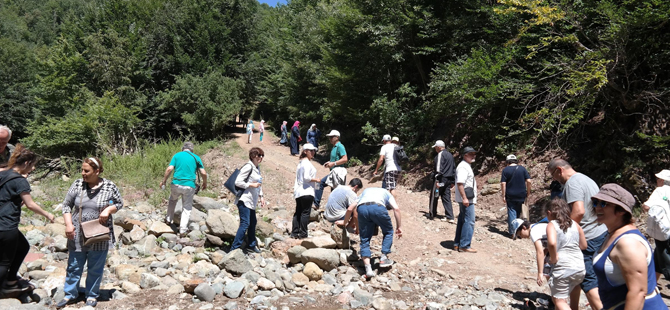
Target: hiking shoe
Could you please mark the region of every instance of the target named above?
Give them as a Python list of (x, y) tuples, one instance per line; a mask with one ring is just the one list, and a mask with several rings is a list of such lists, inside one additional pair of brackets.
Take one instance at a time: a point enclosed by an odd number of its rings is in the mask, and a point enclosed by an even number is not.
[(56, 308), (58, 309), (63, 308), (68, 305), (73, 304), (77, 302), (76, 298), (66, 299), (65, 298), (56, 304)]
[(441, 220), (442, 222), (446, 222), (448, 220), (446, 218), (442, 218)]
[(31, 284), (26, 282), (22, 283), (21, 281), (17, 281), (15, 284), (11, 285), (6, 285), (2, 288), (1, 292), (5, 295), (9, 295), (26, 292), (27, 291), (32, 290), (35, 288)]
[(380, 260), (379, 267), (382, 268), (386, 268), (392, 266), (394, 262), (390, 259), (388, 257), (384, 257)]
[(374, 277), (375, 275), (374, 271), (371, 270), (367, 272), (365, 272), (367, 273), (363, 276), (368, 280)]
[(90, 298), (88, 300), (87, 298), (85, 305), (88, 306), (92, 307), (96, 307), (98, 302), (97, 301), (96, 299)]
[(447, 221), (451, 224), (455, 224), (456, 223), (454, 219), (450, 219)]
[(262, 252), (260, 248), (257, 246), (253, 246), (255, 247), (251, 247), (247, 248), (247, 251), (256, 253), (260, 253)]

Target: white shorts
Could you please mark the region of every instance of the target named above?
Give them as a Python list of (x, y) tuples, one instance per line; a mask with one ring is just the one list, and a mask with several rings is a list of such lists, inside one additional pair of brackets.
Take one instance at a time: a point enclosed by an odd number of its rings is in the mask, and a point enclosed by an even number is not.
[(585, 276), (585, 269), (568, 275), (567, 276), (563, 275), (561, 271), (557, 272), (552, 271), (552, 273), (549, 279), (548, 283), (550, 287), (552, 297), (559, 299), (568, 299), (571, 291), (576, 287), (581, 284)]

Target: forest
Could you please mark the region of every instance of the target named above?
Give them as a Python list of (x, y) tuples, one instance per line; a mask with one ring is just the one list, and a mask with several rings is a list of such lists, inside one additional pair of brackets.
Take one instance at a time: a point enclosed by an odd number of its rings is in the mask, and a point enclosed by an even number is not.
[(574, 165), (600, 179), (620, 183), (640, 195), (658, 170), (670, 167), (669, 143), (670, 61), (670, 1), (660, 0), (295, 0), (272, 8), (251, 0), (0, 0), (0, 122), (14, 129), (12, 143), (21, 142), (48, 158), (104, 153), (123, 154), (134, 152), (141, 144), (179, 136), (203, 141), (224, 137), (237, 116), (265, 120), (274, 131), (284, 121), (301, 121), (303, 134), (312, 122), (323, 130), (338, 129), (353, 156), (366, 160), (374, 157), (382, 134), (398, 135), (418, 167), (432, 160), (431, 142), (442, 138), (453, 152), (469, 144), (478, 149), (487, 162), (501, 161), (508, 153), (522, 154), (528, 160), (548, 154), (565, 154)]

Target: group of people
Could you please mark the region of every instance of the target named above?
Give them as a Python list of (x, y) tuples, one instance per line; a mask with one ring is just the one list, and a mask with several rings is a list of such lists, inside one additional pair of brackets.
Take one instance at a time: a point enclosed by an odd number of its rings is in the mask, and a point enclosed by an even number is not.
[[(256, 129), (253, 120), (249, 119), (249, 121), (246, 125), (246, 133), (248, 136), (248, 144), (251, 144), (253, 137), (254, 129)], [(265, 121), (261, 120), (259, 124), (258, 130), (259, 134), (259, 142), (261, 142), (262, 144), (265, 128)]]
[[(302, 138), (300, 134), (300, 122), (296, 120), (290, 130), (290, 136), (286, 126), (288, 122), (284, 121), (283, 122), (280, 128), (281, 135), (279, 143), (284, 145), (288, 144), (290, 148), (290, 154), (294, 156), (299, 154), (300, 150), (299, 146), (302, 141)], [(312, 124), (306, 134), (307, 142), (318, 149), (319, 145), (319, 141), (321, 137), (321, 131), (317, 128), (316, 124)]]

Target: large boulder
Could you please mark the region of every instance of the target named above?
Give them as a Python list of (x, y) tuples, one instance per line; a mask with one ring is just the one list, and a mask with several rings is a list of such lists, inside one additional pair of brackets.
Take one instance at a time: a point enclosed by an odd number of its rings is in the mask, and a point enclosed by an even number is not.
[(482, 189), (480, 193), (483, 196), (491, 195), (497, 193), (501, 191), (501, 184), (499, 183), (495, 184), (485, 184)]
[(132, 208), (136, 211), (143, 214), (149, 214), (154, 211), (154, 207), (150, 203), (146, 201), (143, 201), (138, 203)]
[(208, 197), (194, 196), (193, 199), (193, 207), (203, 212), (207, 212), (210, 210), (224, 210), (228, 211), (228, 207), (224, 204), (213, 199)]
[(301, 245), (307, 249), (316, 248), (334, 248), (338, 245), (337, 244), (329, 235), (323, 235), (321, 236), (313, 237), (305, 239), (302, 241)]
[(58, 223), (50, 223), (45, 226), (45, 227), (43, 231), (48, 234), (55, 237), (58, 236), (65, 236), (65, 225)]
[(308, 262), (312, 262), (318, 265), (322, 270), (329, 271), (338, 267), (340, 260), (339, 254), (336, 250), (319, 248), (315, 248), (313, 249), (308, 249), (301, 253), (301, 260), (304, 265)]
[(244, 254), (241, 249), (237, 249), (232, 251), (225, 255), (218, 265), (219, 267), (228, 271), (229, 272), (240, 275), (245, 273), (253, 269), (253, 267)]
[[(189, 219), (189, 224), (192, 223), (199, 223), (203, 221), (207, 218), (207, 214), (197, 209), (193, 208), (192, 208)], [(175, 224), (179, 225), (181, 220), (181, 216), (183, 209), (182, 202), (180, 198), (176, 203), (173, 221)]]
[(298, 245), (291, 248), (287, 251), (287, 253), (290, 263), (294, 264), (301, 263), (302, 253), (307, 250), (306, 248), (300, 245)]
[(265, 238), (272, 237), (275, 231), (275, 226), (269, 223), (262, 220), (257, 221), (256, 231), (256, 235), (260, 238)]
[(145, 256), (151, 255), (156, 247), (157, 247), (156, 238), (154, 235), (148, 235), (141, 240), (133, 245), (133, 247), (140, 255)]
[(308, 262), (304, 267), (303, 272), (311, 281), (320, 281), (323, 275), (323, 270), (320, 269), (316, 264), (312, 262)]
[(210, 210), (207, 216), (206, 220), (206, 224), (208, 228), (210, 234), (219, 237), (223, 239), (232, 239), (235, 237), (237, 230), (239, 226), (239, 221), (231, 214), (223, 210)]
[(170, 226), (160, 221), (154, 221), (149, 228), (148, 233), (153, 235), (157, 237), (161, 236), (163, 234), (170, 233), (174, 233), (174, 232)]

